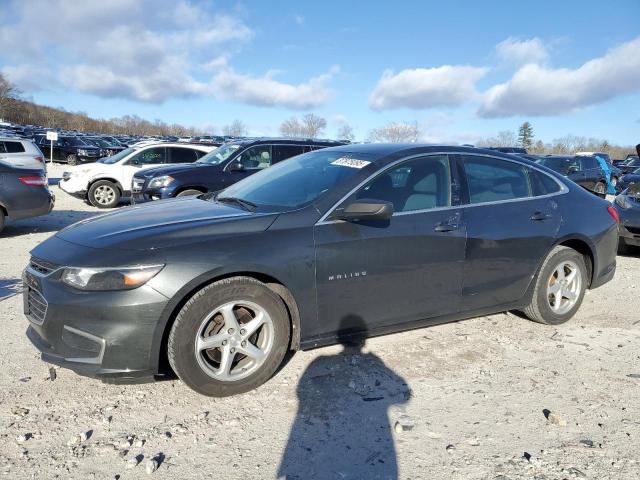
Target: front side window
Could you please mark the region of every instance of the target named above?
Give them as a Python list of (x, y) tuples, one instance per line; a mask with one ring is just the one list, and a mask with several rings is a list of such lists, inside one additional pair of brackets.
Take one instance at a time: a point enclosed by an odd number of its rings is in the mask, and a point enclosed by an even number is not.
[(391, 202), (394, 207), (394, 212), (407, 212), (451, 206), (451, 175), (449, 161), (447, 155), (435, 155), (408, 161), (379, 175), (357, 192), (354, 200), (374, 200)]
[(470, 156), (463, 156), (463, 163), (469, 191), (469, 200), (471, 204), (501, 201), (528, 197), (532, 196), (525, 166), (517, 163), (490, 157)]
[(166, 163), (166, 147), (154, 147), (153, 148), (149, 148), (142, 151), (133, 157), (129, 162), (131, 164), (138, 165), (161, 164)]
[(600, 167), (599, 166), (597, 159), (594, 157), (581, 157), (582, 169), (585, 170), (592, 169)]
[(240, 154), (237, 160), (242, 165), (245, 170), (260, 170), (271, 166), (272, 160), (272, 149), (271, 145), (261, 145), (255, 146), (249, 148)]

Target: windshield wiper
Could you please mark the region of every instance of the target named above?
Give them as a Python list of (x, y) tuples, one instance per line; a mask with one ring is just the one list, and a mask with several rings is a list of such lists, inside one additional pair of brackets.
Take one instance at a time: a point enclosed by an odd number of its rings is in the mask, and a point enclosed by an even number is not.
[(232, 203), (240, 206), (244, 209), (248, 211), (255, 211), (258, 207), (256, 204), (247, 200), (235, 197), (223, 197), (215, 196), (215, 200), (222, 203)]

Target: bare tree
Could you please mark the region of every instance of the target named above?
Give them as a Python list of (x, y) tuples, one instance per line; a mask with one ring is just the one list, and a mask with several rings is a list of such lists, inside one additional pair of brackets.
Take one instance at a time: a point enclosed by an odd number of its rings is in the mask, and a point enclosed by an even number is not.
[(13, 100), (18, 97), (19, 92), (12, 83), (11, 84), (0, 72), (0, 120), (9, 114), (9, 110), (13, 103)]
[(309, 114), (305, 115), (302, 119), (303, 132), (306, 137), (315, 138), (320, 136), (326, 128), (327, 124), (327, 120), (312, 113)]
[(413, 143), (417, 142), (419, 134), (419, 130), (417, 122), (408, 123), (400, 122), (392, 122), (383, 127), (371, 131), (368, 138), (369, 142), (388, 143)]
[(303, 137), (303, 127), (300, 122), (295, 116), (291, 118), (283, 121), (279, 128), (281, 135), (285, 137)]
[(242, 137), (247, 135), (247, 127), (241, 120), (237, 119), (230, 124), (223, 127), (223, 134), (227, 136)]
[(353, 132), (353, 128), (348, 124), (344, 123), (338, 130), (337, 135), (337, 139), (342, 140), (348, 141), (350, 142), (354, 140), (355, 136)]

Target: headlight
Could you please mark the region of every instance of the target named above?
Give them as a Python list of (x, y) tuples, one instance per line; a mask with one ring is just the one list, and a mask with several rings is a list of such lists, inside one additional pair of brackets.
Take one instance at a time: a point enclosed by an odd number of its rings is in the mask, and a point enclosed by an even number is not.
[(62, 281), (68, 285), (81, 290), (97, 291), (116, 290), (128, 290), (137, 288), (143, 285), (150, 280), (161, 271), (164, 265), (154, 265), (150, 266), (142, 266), (119, 268), (65, 268), (62, 274)]
[(87, 156), (88, 154), (86, 149), (78, 149), (78, 154), (82, 156)]
[(174, 178), (168, 175), (164, 175), (166, 176), (162, 176), (154, 178), (149, 182), (149, 188), (161, 188), (166, 187), (175, 180), (174, 179)]
[(615, 203), (624, 209), (628, 209), (632, 207), (632, 206), (629, 200), (626, 195), (618, 195), (615, 199)]

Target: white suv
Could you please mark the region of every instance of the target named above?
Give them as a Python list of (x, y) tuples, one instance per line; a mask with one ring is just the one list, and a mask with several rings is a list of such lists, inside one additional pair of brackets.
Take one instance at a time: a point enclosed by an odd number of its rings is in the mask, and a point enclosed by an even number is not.
[(43, 154), (37, 146), (32, 141), (14, 137), (0, 137), (0, 162), (19, 168), (38, 169), (47, 171)]
[(194, 162), (216, 147), (178, 143), (154, 143), (130, 147), (113, 156), (101, 159), (95, 163), (74, 166), (65, 171), (59, 185), (62, 190), (76, 197), (85, 199), (93, 205), (99, 208), (109, 208), (116, 207), (123, 196), (129, 196), (131, 192), (131, 184), (134, 174), (142, 169), (146, 169), (173, 164)]

